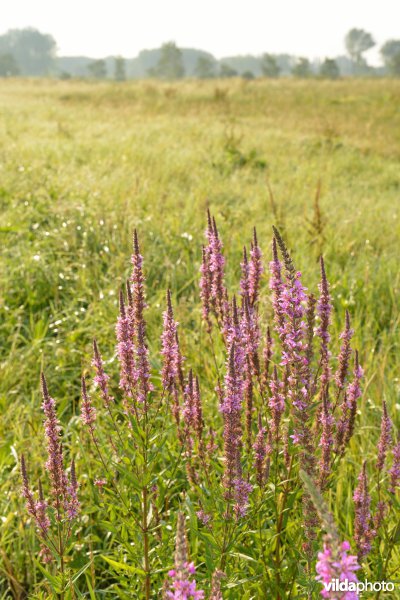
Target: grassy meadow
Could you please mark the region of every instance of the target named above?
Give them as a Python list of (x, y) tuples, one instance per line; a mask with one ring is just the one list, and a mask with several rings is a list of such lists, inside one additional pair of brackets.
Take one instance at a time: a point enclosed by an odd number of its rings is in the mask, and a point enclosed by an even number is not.
[[(0, 202), (1, 209), (0, 306), (1, 315), (0, 442), (0, 598), (51, 598), (35, 558), (38, 547), (21, 499), (18, 457), (23, 451), (29, 460), (29, 473), (40, 473), (44, 455), (39, 377), (44, 368), (52, 395), (56, 398), (67, 445), (76, 453), (82, 505), (81, 556), (94, 558), (89, 571), (95, 598), (134, 598), (116, 584), (110, 565), (101, 558), (111, 547), (111, 537), (102, 534), (93, 511), (84, 512), (90, 480), (99, 475), (81, 454), (85, 436), (78, 418), (81, 373), (90, 372), (91, 344), (95, 335), (113, 375), (117, 370), (114, 351), (119, 289), (129, 275), (133, 228), (139, 232), (147, 281), (148, 335), (154, 373), (160, 369), (159, 345), (166, 290), (170, 286), (184, 353), (190, 365), (203, 369), (202, 357), (209, 352), (208, 338), (202, 326), (198, 282), (207, 207), (215, 214), (225, 248), (228, 290), (237, 290), (243, 244), (249, 242), (255, 224), (266, 267), (270, 258), (272, 224), (280, 229), (304, 278), (305, 285), (317, 290), (319, 275), (318, 256), (323, 252), (334, 305), (332, 330), (336, 337), (342, 329), (346, 307), (350, 311), (365, 377), (356, 430), (331, 507), (339, 524), (347, 530), (352, 492), (346, 484), (346, 473), (357, 473), (362, 459), (374, 460), (384, 398), (397, 429), (400, 421), (399, 368), (400, 81), (362, 79), (337, 81), (243, 80), (122, 83), (30, 80), (1, 80), (0, 88)], [(263, 277), (260, 313), (263, 332), (271, 316), (267, 276)], [(234, 577), (229, 599), (261, 597), (241, 587)], [(207, 411), (214, 411), (213, 385), (205, 392)], [(202, 564), (202, 546), (195, 543), (192, 551), (196, 564)], [(392, 560), (392, 571), (400, 566), (398, 546)], [(212, 365), (200, 372), (203, 383), (211, 376)]]

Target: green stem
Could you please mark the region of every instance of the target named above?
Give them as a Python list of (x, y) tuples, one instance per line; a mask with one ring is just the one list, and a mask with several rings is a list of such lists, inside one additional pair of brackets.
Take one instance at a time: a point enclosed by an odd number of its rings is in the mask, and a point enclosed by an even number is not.
[(143, 442), (143, 476), (146, 483), (145, 484), (142, 491), (143, 503), (142, 523), (143, 539), (144, 563), (145, 577), (144, 588), (146, 600), (150, 600), (151, 587), (150, 564), (149, 552), (150, 548), (149, 539), (148, 508), (148, 491), (147, 482), (148, 460), (149, 423), (148, 416), (148, 400), (146, 395), (144, 406), (144, 432), (145, 434)]
[(59, 546), (60, 562), (60, 568), (62, 584), (62, 591), (59, 596), (60, 596), (60, 600), (64, 600), (64, 583), (65, 585), (64, 576), (65, 572), (64, 565), (64, 552), (62, 536), (61, 527), (59, 522), (58, 525)]
[(148, 494), (147, 485), (143, 489), (143, 506), (142, 525), (144, 540), (144, 559), (145, 581), (145, 596), (146, 600), (150, 600), (150, 572), (149, 549), (149, 544), (148, 525), (147, 521), (148, 505)]
[(276, 543), (275, 554), (276, 576), (277, 589), (276, 596), (276, 600), (281, 600), (280, 590), (281, 580), (281, 559), (282, 561), (281, 552), (281, 539), (283, 522), (283, 518), (290, 487), (290, 479), (293, 461), (293, 455), (292, 453), (288, 470), (287, 481), (285, 487), (284, 487), (281, 505), (277, 523), (277, 528)]

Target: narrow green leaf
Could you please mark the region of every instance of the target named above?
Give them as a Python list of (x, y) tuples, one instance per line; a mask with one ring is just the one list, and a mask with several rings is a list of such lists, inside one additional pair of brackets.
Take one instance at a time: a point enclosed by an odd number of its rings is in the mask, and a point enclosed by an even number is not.
[(88, 569), (92, 562), (93, 561), (90, 561), (80, 569), (75, 575), (72, 579), (72, 583), (75, 583), (84, 572)]
[(50, 584), (51, 587), (53, 591), (57, 594), (63, 593), (62, 592), (62, 582), (60, 577), (59, 576), (55, 576), (48, 572), (40, 563), (40, 562), (35, 559), (33, 560), (41, 572)]
[(106, 562), (112, 566), (115, 570), (120, 571), (125, 571), (133, 574), (137, 574), (143, 576), (147, 575), (146, 574), (143, 570), (133, 566), (123, 563), (121, 563), (110, 558), (104, 555), (100, 555)]
[(85, 575), (86, 579), (86, 582), (89, 592), (91, 600), (96, 600), (95, 594), (93, 588), (91, 584), (90, 579), (88, 574)]

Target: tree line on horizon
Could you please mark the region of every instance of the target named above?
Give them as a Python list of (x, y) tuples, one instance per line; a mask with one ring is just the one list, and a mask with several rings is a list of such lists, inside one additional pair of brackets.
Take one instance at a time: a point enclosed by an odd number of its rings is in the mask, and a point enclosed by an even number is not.
[(72, 77), (85, 77), (95, 79), (114, 79), (118, 81), (148, 77), (169, 80), (191, 77), (202, 79), (240, 77), (251, 80), (257, 77), (277, 78), (281, 76), (291, 76), (300, 78), (319, 77), (329, 79), (336, 79), (342, 76), (391, 76), (400, 77), (400, 40), (388, 40), (379, 48), (384, 67), (373, 67), (368, 64), (365, 53), (376, 45), (372, 34), (362, 29), (353, 28), (346, 34), (345, 41), (346, 55), (334, 58), (327, 57), (322, 61), (311, 61), (305, 57), (297, 57), (287, 54), (278, 54), (265, 53), (260, 56), (234, 56), (218, 60), (210, 53), (200, 50), (179, 48), (174, 41), (166, 42), (159, 49), (141, 51), (136, 59), (126, 59), (120, 56), (97, 59), (86, 57), (58, 57), (56, 40), (50, 35), (42, 33), (34, 28), (13, 29), (0, 36), (0, 77), (33, 76), (54, 76), (65, 79)]

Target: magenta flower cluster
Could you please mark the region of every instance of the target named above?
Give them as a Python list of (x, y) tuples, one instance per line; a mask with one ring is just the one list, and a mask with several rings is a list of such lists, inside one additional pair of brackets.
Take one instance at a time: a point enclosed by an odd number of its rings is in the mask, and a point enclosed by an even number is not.
[(175, 568), (171, 569), (168, 573), (170, 581), (166, 583), (165, 598), (176, 600), (201, 600), (205, 598), (204, 590), (198, 590), (196, 584), (194, 577), (196, 569), (193, 562), (189, 561), (185, 527), (185, 517), (181, 512), (178, 515), (176, 540), (175, 561)]
[[(61, 436), (61, 426), (56, 413), (56, 403), (49, 393), (45, 377), (42, 373), (41, 378), (43, 399), (42, 406), (45, 417), (44, 426), (47, 454), (47, 460), (45, 466), (50, 482), (49, 499), (45, 500), (41, 481), (39, 479), (37, 500), (31, 488), (27, 472), (25, 456), (21, 455), (22, 494), (26, 501), (26, 508), (28, 513), (33, 519), (36, 525), (41, 545), (40, 555), (43, 562), (48, 563), (53, 562), (55, 558), (63, 560), (65, 549), (72, 532), (72, 526), (80, 512), (80, 502), (78, 498), (79, 485), (77, 480), (74, 459), (70, 463), (69, 476), (64, 466), (64, 451)], [(88, 426), (92, 427), (93, 412), (87, 412)], [(54, 524), (54, 531), (51, 530)]]
[(366, 470), (366, 462), (364, 462), (363, 467), (358, 479), (358, 484), (353, 496), (355, 507), (354, 536), (359, 552), (360, 559), (370, 552), (373, 540), (376, 534), (375, 530), (373, 527), (370, 507), (371, 503), (371, 498), (369, 494), (367, 473)]
[(321, 592), (322, 597), (340, 600), (357, 600), (358, 596), (357, 592), (347, 591), (342, 593), (329, 588), (337, 579), (340, 582), (346, 581), (356, 583), (358, 579), (355, 573), (360, 567), (358, 563), (356, 555), (349, 555), (350, 545), (347, 541), (343, 542), (339, 548), (335, 548), (331, 542), (327, 540), (324, 545), (323, 552), (318, 553), (318, 560), (316, 565), (317, 575), (316, 579), (324, 585), (324, 589)]
[(391, 468), (389, 472), (390, 476), (390, 492), (394, 494), (396, 491), (396, 489), (400, 487), (400, 438), (393, 448), (392, 455), (393, 453), (393, 463)]

